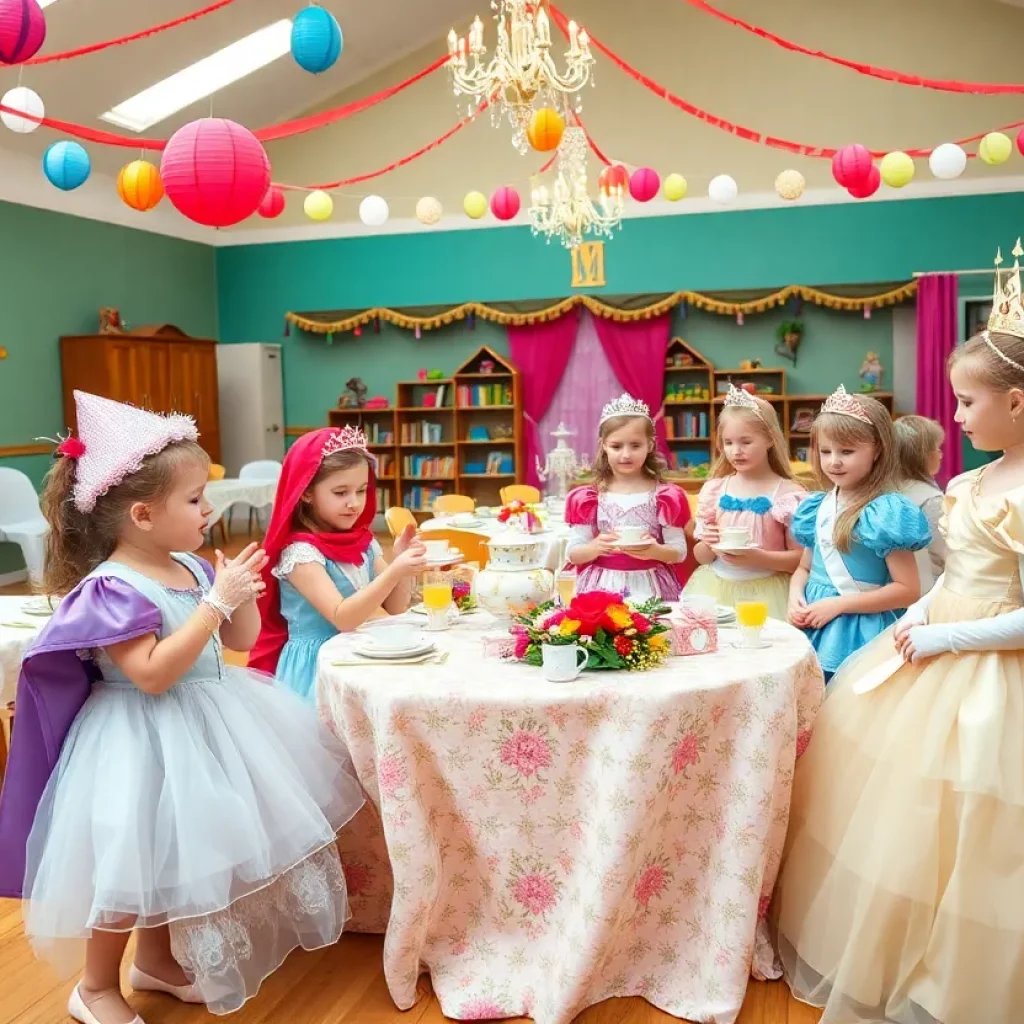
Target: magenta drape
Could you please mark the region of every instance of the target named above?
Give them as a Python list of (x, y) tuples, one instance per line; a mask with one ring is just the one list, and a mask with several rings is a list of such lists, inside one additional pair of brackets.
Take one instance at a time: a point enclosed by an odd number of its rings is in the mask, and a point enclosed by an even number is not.
[(954, 418), (957, 403), (947, 376), (947, 359), (957, 344), (959, 333), (958, 302), (958, 281), (955, 274), (940, 274), (921, 277), (917, 298), (916, 410), (918, 414), (936, 420), (946, 433), (941, 470), (937, 477), (937, 484), (944, 489), (950, 480), (962, 472), (962, 437)]
[(598, 336), (614, 372), (629, 393), (647, 403), (655, 420), (657, 443), (662, 454), (668, 455), (667, 438), (663, 415), (664, 383), (667, 351), (670, 338), (671, 317), (667, 314), (648, 320), (620, 322), (600, 317), (594, 317)]
[(544, 449), (538, 425), (550, 405), (567, 366), (575, 341), (579, 320), (579, 311), (577, 307), (558, 319), (520, 326), (509, 325), (508, 332), (510, 357), (521, 376), (525, 424), (525, 480), (536, 486), (541, 486), (536, 466), (537, 456), (543, 457)]

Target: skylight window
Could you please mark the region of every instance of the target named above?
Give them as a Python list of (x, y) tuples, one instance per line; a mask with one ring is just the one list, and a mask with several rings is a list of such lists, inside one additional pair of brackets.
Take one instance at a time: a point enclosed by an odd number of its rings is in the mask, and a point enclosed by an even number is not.
[(251, 74), (290, 52), (291, 19), (282, 19), (237, 41), (146, 89), (101, 115), (102, 119), (135, 132), (142, 132), (190, 105)]

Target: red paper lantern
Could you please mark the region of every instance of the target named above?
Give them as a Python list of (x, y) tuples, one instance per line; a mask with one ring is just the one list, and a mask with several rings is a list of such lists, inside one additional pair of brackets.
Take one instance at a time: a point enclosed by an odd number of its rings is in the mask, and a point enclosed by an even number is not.
[(629, 174), (622, 165), (611, 165), (603, 170), (599, 176), (598, 182), (600, 191), (605, 194), (612, 195), (616, 194), (623, 195), (629, 183)]
[(43, 11), (36, 0), (0, 0), (0, 63), (11, 65), (22, 63), (34, 56), (41, 47), (46, 37), (46, 21)]
[(163, 152), (160, 169), (165, 191), (174, 206), (188, 219), (207, 226), (226, 227), (242, 221), (258, 209), (270, 186), (270, 162), (262, 145), (249, 130), (233, 121), (221, 118), (201, 118), (182, 127), (169, 140)]
[(273, 219), (279, 216), (283, 211), (285, 207), (285, 197), (282, 189), (275, 186), (271, 186), (266, 193), (258, 208), (258, 212), (260, 216), (266, 219)]
[(521, 205), (521, 199), (516, 189), (510, 186), (501, 186), (492, 194), (490, 201), (490, 209), (495, 218), (502, 221), (512, 220), (518, 213)]
[(629, 190), (632, 198), (639, 202), (648, 202), (658, 194), (660, 187), (660, 180), (658, 174), (652, 169), (648, 167), (642, 167), (633, 172), (629, 180)]
[(857, 185), (848, 187), (847, 191), (855, 198), (862, 199), (870, 197), (879, 189), (881, 181), (881, 175), (878, 167), (872, 164), (864, 181)]
[(870, 151), (860, 144), (852, 144), (843, 147), (834, 155), (832, 162), (832, 170), (833, 176), (837, 183), (848, 189), (864, 183), (868, 177), (873, 166), (873, 161)]

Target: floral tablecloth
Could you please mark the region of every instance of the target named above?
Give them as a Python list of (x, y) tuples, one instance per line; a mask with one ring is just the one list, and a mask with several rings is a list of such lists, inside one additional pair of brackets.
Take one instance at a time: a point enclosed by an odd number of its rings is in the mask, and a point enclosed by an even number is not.
[(740, 1011), (749, 976), (778, 976), (764, 921), (786, 833), (793, 771), (823, 694), (821, 669), (803, 634), (785, 624), (770, 621), (771, 649), (752, 654), (732, 647), (728, 630), (719, 654), (671, 660), (648, 674), (588, 673), (572, 684), (547, 683), (538, 670), (484, 657), (482, 639), (493, 623), (481, 612), (439, 637), (451, 656), (445, 665), (365, 668), (334, 667), (349, 640), (337, 637), (322, 650), (318, 686), (321, 715), (346, 742), (370, 802), (343, 835), (341, 846), (356, 930), (385, 931), (385, 974), (393, 1000), (403, 1010), (415, 1003), (417, 975), (428, 969), (445, 1015), (463, 1021), (526, 1015), (543, 1024), (566, 1024), (585, 1007), (614, 996), (641, 996), (669, 1013), (694, 1021), (732, 1024)]

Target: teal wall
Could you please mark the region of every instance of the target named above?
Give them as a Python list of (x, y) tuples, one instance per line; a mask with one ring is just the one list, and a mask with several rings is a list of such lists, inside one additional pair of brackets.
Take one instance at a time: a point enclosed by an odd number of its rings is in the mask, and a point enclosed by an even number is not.
[[(6, 240), (0, 260), (0, 308), (4, 312), (0, 343), (9, 353), (0, 363), (0, 447), (33, 444), (36, 437), (53, 437), (63, 426), (58, 338), (62, 335), (93, 333), (97, 328), (99, 307), (118, 307), (129, 326), (169, 322), (198, 337), (216, 337), (216, 266), (212, 247), (76, 217), (0, 202), (0, 233)], [(27, 473), (38, 486), (50, 463), (45, 455), (0, 459), (0, 463)], [(10, 545), (0, 545), (0, 574), (21, 565), (20, 553)]]

